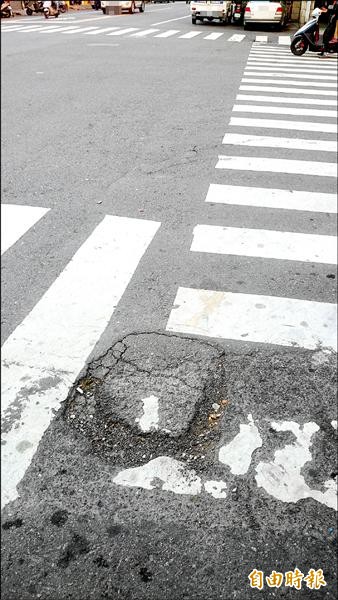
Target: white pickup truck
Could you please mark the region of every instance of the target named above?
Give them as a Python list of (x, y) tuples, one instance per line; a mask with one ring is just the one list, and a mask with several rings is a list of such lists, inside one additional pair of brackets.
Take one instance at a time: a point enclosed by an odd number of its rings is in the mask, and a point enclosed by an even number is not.
[(232, 16), (232, 2), (227, 0), (223, 1), (218, 1), (214, 0), (210, 1), (203, 1), (193, 0), (190, 4), (190, 9), (192, 20), (192, 24), (196, 24), (197, 20), (201, 21), (206, 20), (210, 21), (217, 20), (226, 23), (230, 23)]
[(122, 11), (127, 11), (131, 14), (133, 14), (137, 8), (140, 12), (144, 12), (145, 8), (145, 4), (144, 0), (119, 1), (105, 0), (101, 0), (101, 9), (105, 15), (109, 6), (116, 6), (120, 7)]

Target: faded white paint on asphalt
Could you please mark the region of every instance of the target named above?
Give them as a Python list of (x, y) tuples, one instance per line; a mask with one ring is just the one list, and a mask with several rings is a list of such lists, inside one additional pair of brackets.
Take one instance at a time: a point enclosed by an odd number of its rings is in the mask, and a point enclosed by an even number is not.
[(337, 510), (337, 504), (336, 485), (333, 479), (324, 482), (324, 487), (327, 487), (326, 491), (322, 492), (316, 489), (311, 489), (306, 483), (304, 477), (301, 473), (302, 467), (313, 458), (310, 450), (313, 435), (319, 431), (319, 427), (316, 423), (312, 422), (305, 423), (302, 427), (297, 423), (293, 421), (284, 421), (271, 423), (273, 429), (278, 432), (292, 432), (296, 439), (294, 442), (275, 452), (274, 460), (269, 462), (260, 462), (256, 468), (256, 481), (258, 486), (264, 488), (267, 493), (279, 500), (286, 502), (296, 502), (302, 499), (308, 498), (312, 498), (331, 508)]
[(106, 216), (76, 253), (68, 265), (33, 309), (2, 346), (2, 413), (6, 428), (2, 443), (2, 505), (17, 497), (17, 485), (22, 478), (32, 459), (42, 436), (49, 425), (54, 413), (59, 407), (97, 341), (103, 333), (139, 262), (159, 227), (159, 222), (111, 216)]
[(148, 432), (153, 429), (158, 430), (159, 414), (159, 400), (157, 396), (151, 395), (150, 397), (142, 399), (143, 405), (143, 415), (134, 420), (139, 424), (140, 429), (144, 432)]
[(257, 427), (254, 422), (251, 413), (248, 416), (248, 424), (240, 424), (240, 431), (231, 442), (220, 448), (218, 458), (220, 462), (229, 466), (232, 474), (243, 475), (249, 470), (253, 452), (262, 446), (262, 440)]

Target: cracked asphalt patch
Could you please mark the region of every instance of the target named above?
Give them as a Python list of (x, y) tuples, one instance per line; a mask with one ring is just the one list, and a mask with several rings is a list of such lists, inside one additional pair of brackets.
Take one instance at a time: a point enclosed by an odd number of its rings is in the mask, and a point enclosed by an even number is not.
[[(135, 600), (236, 599), (314, 597), (336, 598), (336, 512), (322, 502), (309, 498), (293, 502), (280, 501), (256, 483), (256, 466), (262, 461), (272, 461), (277, 451), (295, 443), (295, 435), (290, 431), (276, 431), (273, 422), (317, 423), (310, 448), (312, 458), (300, 470), (309, 488), (324, 492), (325, 482), (337, 479), (335, 414), (336, 357), (330, 353), (282, 349), (231, 351), (208, 342), (171, 335), (146, 333), (127, 336), (90, 364), (76, 383), (44, 437), (37, 453), (19, 488), (20, 497), (3, 510), (2, 533), (3, 594), (6, 600), (32, 600), (39, 597), (48, 600), (90, 600), (123, 598)], [(199, 494), (177, 494), (164, 490), (156, 481), (153, 489), (116, 485), (114, 479), (121, 470), (140, 466), (159, 456), (168, 456), (184, 462), (188, 471), (194, 470), (202, 481), (223, 479), (226, 483), (226, 498), (213, 498), (203, 487)], [(327, 586), (315, 592), (304, 585), (301, 591), (286, 587), (275, 589), (266, 587), (260, 592), (249, 587), (248, 575), (254, 567), (270, 574), (273, 569), (283, 572), (293, 570), (297, 566), (305, 575), (310, 568), (323, 569)], [(262, 445), (254, 450), (246, 473), (238, 476), (218, 460), (219, 449), (234, 440), (242, 424), (248, 423), (249, 413), (262, 438)], [(142, 398), (152, 394), (159, 399), (159, 429), (143, 433), (137, 420), (143, 409)]]

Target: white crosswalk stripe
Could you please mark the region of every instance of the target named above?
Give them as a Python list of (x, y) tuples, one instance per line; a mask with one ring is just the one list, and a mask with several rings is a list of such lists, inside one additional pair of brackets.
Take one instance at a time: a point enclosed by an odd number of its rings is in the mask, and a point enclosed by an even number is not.
[(264, 171), (272, 173), (283, 173), (309, 175), (325, 177), (335, 177), (337, 172), (335, 163), (316, 162), (314, 161), (296, 160), (255, 157), (231, 156), (226, 156), (220, 155), (215, 168), (222, 169), (226, 169), (250, 171)]
[[(209, 205), (240, 206), (249, 210), (266, 208), (274, 211), (316, 213), (337, 214), (337, 194), (311, 192), (311, 177), (319, 177), (331, 185), (337, 174), (335, 156), (337, 149), (336, 138), (337, 126), (330, 121), (337, 118), (336, 105), (337, 92), (336, 87), (336, 62), (322, 69), (318, 61), (300, 62), (286, 47), (263, 51), (257, 43), (251, 51), (229, 123), (230, 129), (223, 136), (223, 148), (232, 154), (220, 155), (215, 168), (225, 172), (225, 182), (221, 184), (210, 184), (205, 201)], [(238, 341), (315, 349), (321, 347), (337, 348), (337, 309), (336, 304), (289, 297), (274, 295), (242, 293), (187, 287), (178, 287), (166, 328), (172, 332)], [(329, 264), (337, 264), (337, 242), (335, 236), (286, 230), (252, 229), (245, 227), (228, 227), (225, 222), (218, 225), (197, 224), (194, 229), (190, 252), (221, 256), (226, 262), (226, 257), (249, 257), (253, 260), (265, 261)], [(285, 177), (285, 189), (231, 185), (232, 175), (226, 176), (229, 170), (235, 171), (278, 174), (282, 182)], [(309, 176), (309, 189), (300, 190), (290, 189), (289, 175), (296, 181), (297, 176)], [(281, 128), (289, 132), (312, 132), (311, 139), (303, 138), (301, 133), (296, 137), (278, 137)], [(278, 158), (277, 149), (289, 149), (289, 158)], [(233, 116), (238, 112), (255, 113), (255, 118)], [(323, 152), (329, 161), (316, 160), (318, 154)], [(290, 42), (285, 36), (279, 38), (280, 46)], [(300, 152), (311, 151), (310, 157), (304, 160)], [(245, 133), (235, 133), (233, 127), (245, 128)], [(257, 42), (265, 42), (264, 36), (257, 36)], [(318, 122), (310, 122), (308, 117), (318, 117)], [(241, 147), (242, 151), (239, 156), (233, 152)], [(264, 118), (270, 114), (277, 116), (273, 119)], [(289, 120), (284, 119), (282, 115), (289, 115)], [(243, 157), (243, 146), (247, 149)], [(263, 62), (265, 56), (270, 62)], [(268, 135), (263, 132), (269, 128)]]
[(311, 139), (284, 138), (273, 136), (262, 136), (243, 134), (226, 133), (223, 139), (222, 143), (228, 145), (239, 145), (255, 147), (285, 148), (302, 150), (328, 152), (337, 152), (337, 143), (334, 141)]
[(131, 37), (144, 37), (156, 32), (160, 30), (157, 29), (146, 29), (148, 30), (144, 30), (131, 35)]
[(132, 28), (127, 28), (109, 33), (106, 35), (113, 36), (121, 36), (130, 33), (138, 31), (139, 28), (131, 27)]
[[(268, 93), (274, 92), (276, 93), (304, 95), (316, 95), (337, 97), (337, 91), (327, 90), (318, 90), (297, 88), (293, 88), (277, 86), (266, 86), (244, 85), (240, 85), (239, 89), (243, 91), (270, 92)], [(321, 102), (320, 98), (318, 102)]]
[(177, 34), (181, 32), (179, 30), (169, 30), (162, 33), (155, 35), (155, 38), (165, 38), (170, 37)]
[(270, 106), (250, 105), (245, 104), (241, 105), (235, 105), (233, 108), (233, 112), (250, 112), (268, 114), (282, 114), (300, 116), (313, 116), (322, 117), (337, 118), (337, 112), (334, 110), (295, 108)]
[[(94, 19), (76, 20), (71, 27), (65, 27), (65, 20), (60, 21), (55, 25), (47, 27), (43, 20), (35, 21), (35, 25), (27, 26), (27, 23), (19, 26), (3, 26), (2, 31), (11, 32), (9, 31), (25, 33), (35, 32), (40, 33), (61, 33), (71, 35), (77, 33), (87, 35), (106, 35), (125, 36), (131, 38), (142, 38), (151, 37), (159, 39), (179, 38), (191, 40), (198, 37), (208, 41), (216, 41), (225, 36), (225, 32), (213, 32), (202, 36), (203, 31), (192, 31), (182, 34), (181, 30), (170, 30), (162, 31), (153, 28), (142, 30), (138, 27), (121, 28), (119, 27), (97, 27), (99, 26), (85, 27), (80, 26), (77, 24), (100, 19), (95, 17)], [(240, 34), (235, 34), (227, 38), (227, 42), (242, 42), (247, 36)]]
[(330, 213), (337, 214), (337, 199), (335, 194), (319, 193), (304, 191), (288, 190), (269, 188), (265, 188), (212, 184), (209, 187), (205, 201), (209, 203), (216, 203), (240, 206), (259, 207), (278, 209)]
[(336, 101), (326, 99), (289, 97), (274, 96), (268, 95), (257, 95), (239, 94), (236, 96), (236, 100), (257, 101), (266, 103), (267, 102), (283, 104), (283, 103), (290, 104), (310, 105), (327, 106), (336, 106)]
[(190, 39), (198, 36), (201, 35), (202, 32), (200, 31), (193, 31), (189, 32), (180, 36), (179, 35), (179, 39)]
[(8, 250), (15, 243), (48, 212), (49, 209), (39, 207), (1, 204), (1, 254)]
[[(159, 227), (158, 222), (110, 216), (106, 216), (76, 253), (68, 265), (33, 309), (6, 341), (2, 349), (2, 358), (4, 366), (2, 378), (2, 411), (5, 427), (3, 436), (2, 461), (2, 505), (17, 497), (16, 487), (29, 465), (44, 432), (49, 425), (54, 411), (58, 409), (94, 346), (106, 327), (137, 266)], [(17, 406), (16, 401), (20, 397), (20, 419), (12, 418)], [(24, 391), (30, 389), (29, 399)]]
[(174, 305), (167, 324), (167, 330), (192, 335), (198, 335), (215, 338), (222, 338), (241, 341), (316, 349), (320, 343), (325, 347), (336, 348), (336, 340), (335, 333), (337, 325), (336, 308), (334, 304), (309, 301), (289, 298), (215, 291), (180, 287), (174, 301)]
[(289, 120), (259, 119), (236, 117), (231, 117), (230, 124), (232, 126), (263, 128), (276, 129), (282, 129), (304, 131), (313, 131), (330, 133), (335, 134), (337, 133), (337, 126), (332, 124), (318, 122), (296, 121)]
[(225, 34), (221, 33), (214, 32), (204, 37), (203, 39), (208, 40), (215, 40), (224, 35)]
[(304, 234), (256, 229), (239, 228), (204, 225), (197, 225), (194, 230), (191, 251), (257, 257), (320, 263), (337, 264), (336, 238), (332, 236)]
[(233, 34), (228, 40), (228, 42), (239, 42), (243, 41), (246, 36), (241, 34)]

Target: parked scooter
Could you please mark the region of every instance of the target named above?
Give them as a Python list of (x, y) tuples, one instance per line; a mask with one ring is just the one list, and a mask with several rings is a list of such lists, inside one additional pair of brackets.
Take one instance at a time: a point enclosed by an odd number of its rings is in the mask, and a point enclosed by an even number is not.
[(9, 1), (5, 0), (1, 2), (1, 18), (10, 18), (12, 15), (14, 18), (14, 15)]
[[(321, 10), (317, 7), (312, 14), (312, 19), (304, 25), (294, 34), (290, 48), (292, 53), (297, 56), (301, 56), (307, 51), (319, 53), (324, 51), (323, 41), (320, 41), (319, 22), (319, 18), (321, 14)], [(328, 52), (333, 53), (338, 53), (338, 41), (333, 41), (328, 43)]]
[(30, 1), (25, 0), (25, 10), (27, 15), (30, 16), (35, 12), (36, 13), (43, 12), (43, 1), (34, 1), (28, 0)]
[(43, 4), (43, 10), (45, 18), (47, 19), (51, 16), (53, 16), (58, 19), (59, 13), (59, 9), (55, 1), (53, 0), (45, 0)]

